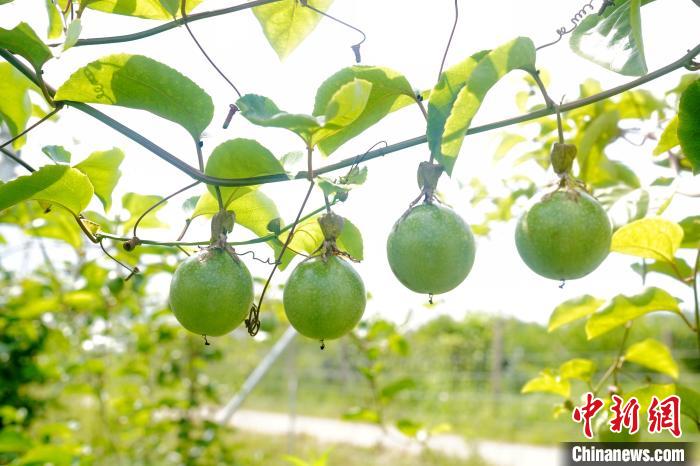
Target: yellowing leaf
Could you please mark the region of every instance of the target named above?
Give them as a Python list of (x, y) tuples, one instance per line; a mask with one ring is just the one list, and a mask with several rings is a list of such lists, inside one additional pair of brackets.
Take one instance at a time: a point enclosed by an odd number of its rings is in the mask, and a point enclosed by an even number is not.
[(657, 311), (668, 311), (676, 313), (680, 313), (678, 301), (664, 290), (654, 287), (646, 289), (642, 294), (631, 296), (618, 295), (606, 306), (599, 312), (592, 315), (586, 324), (586, 333), (589, 340), (608, 332), (646, 314)]
[[(322, 17), (311, 9), (305, 7), (297, 0), (281, 0), (281, 1), (253, 8), (253, 12), (260, 23), (267, 40), (281, 59), (286, 58), (315, 28)], [(325, 12), (330, 6), (333, 0), (309, 0), (309, 4), (315, 8)]]
[(584, 381), (590, 381), (596, 369), (596, 365), (592, 360), (576, 358), (568, 361), (562, 364), (559, 369), (559, 374), (562, 379), (578, 379)]
[(677, 380), (679, 373), (679, 369), (677, 364), (674, 360), (668, 347), (655, 339), (650, 338), (641, 342), (631, 345), (627, 350), (625, 354), (625, 361), (633, 362), (653, 370), (670, 376)]
[(561, 326), (592, 314), (604, 303), (604, 300), (595, 298), (589, 295), (586, 295), (566, 301), (555, 308), (549, 320), (548, 331), (551, 332)]
[(549, 371), (543, 371), (536, 377), (527, 382), (521, 390), (521, 393), (532, 393), (539, 392), (552, 393), (567, 398), (571, 397), (570, 396), (571, 389), (569, 381), (559, 376), (553, 374)]
[(622, 227), (613, 234), (611, 246), (611, 251), (644, 258), (673, 262), (674, 255), (683, 240), (683, 229), (676, 223), (660, 218), (645, 218), (633, 222)]
[(672, 149), (680, 144), (677, 133), (678, 129), (678, 124), (679, 120), (677, 115), (668, 124), (663, 131), (659, 139), (658, 143), (653, 152), (654, 155), (659, 155)]

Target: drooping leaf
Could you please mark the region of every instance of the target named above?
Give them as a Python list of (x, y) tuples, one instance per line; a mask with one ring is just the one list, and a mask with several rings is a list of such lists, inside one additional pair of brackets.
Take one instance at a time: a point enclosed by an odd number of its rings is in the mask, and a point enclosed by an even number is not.
[[(88, 8), (108, 13), (130, 16), (148, 19), (163, 20), (171, 20), (175, 16), (180, 16), (180, 2), (176, 0), (93, 0), (87, 3)], [(203, 1), (201, 0), (187, 0), (186, 4), (186, 8), (189, 13)]]
[(563, 378), (558, 375), (553, 374), (550, 370), (546, 370), (541, 372), (538, 376), (528, 381), (521, 390), (521, 393), (534, 393), (538, 392), (551, 393), (567, 398), (570, 397), (571, 388), (569, 380)]
[(14, 28), (10, 30), (0, 28), (0, 47), (8, 50), (25, 58), (34, 68), (38, 72), (42, 67), (52, 56), (51, 52), (46, 44), (41, 40), (30, 26), (26, 23), (22, 22)]
[(79, 38), (82, 31), (82, 26), (81, 19), (77, 18), (72, 21), (67, 27), (65, 40), (63, 46), (63, 50), (65, 51), (69, 49), (75, 45)]
[(59, 10), (58, 6), (54, 2), (53, 0), (45, 0), (45, 5), (47, 10), (48, 20), (47, 35), (49, 39), (57, 39), (62, 35), (63, 31), (63, 20), (62, 14)]
[[(530, 39), (521, 37), (507, 43), (483, 55), (477, 54), (458, 66), (457, 70), (453, 69), (446, 71), (441, 77), (431, 96), (428, 108), (428, 141), (430, 149), (436, 160), (442, 164), (448, 174), (452, 172), (456, 159), (459, 154), (464, 137), (471, 123), (487, 93), (502, 77), (512, 70), (519, 69), (535, 73), (535, 47)], [(467, 74), (466, 81), (461, 86), (460, 77)], [(437, 95), (441, 95), (440, 99), (435, 100)], [(457, 87), (453, 85), (457, 80)]]
[(678, 126), (679, 120), (677, 115), (669, 122), (663, 131), (653, 152), (654, 155), (659, 155), (668, 151), (674, 148), (680, 144), (678, 137)]
[(655, 339), (650, 338), (630, 346), (625, 353), (625, 361), (629, 361), (670, 376), (676, 380), (679, 375), (679, 369), (677, 364), (674, 360), (668, 347)]
[(121, 176), (121, 172), (119, 167), (124, 158), (124, 154), (119, 148), (114, 148), (110, 150), (94, 152), (87, 158), (75, 166), (75, 168), (86, 174), (94, 187), (95, 193), (100, 200), (104, 207), (105, 211), (109, 211), (112, 201), (112, 193)]
[[(267, 149), (255, 140), (239, 138), (227, 141), (216, 147), (206, 162), (205, 173), (208, 175), (223, 178), (245, 178), (269, 175), (284, 174), (284, 169), (278, 159)], [(221, 187), (220, 190), (225, 207), (236, 199), (254, 190), (256, 186), (248, 186), (244, 187)], [(213, 186), (207, 186), (210, 193), (215, 196), (217, 192)]]
[(29, 175), (19, 177), (7, 183), (0, 185), (0, 211), (20, 202), (31, 199), (42, 201), (46, 203), (60, 205), (75, 214), (80, 213), (88, 204), (93, 194), (93, 188), (87, 176), (75, 169), (62, 165), (47, 165)]
[(673, 262), (673, 258), (683, 239), (683, 229), (677, 223), (661, 218), (645, 218), (633, 222), (620, 228), (612, 236), (611, 251), (644, 258)]
[(648, 313), (659, 311), (668, 311), (680, 314), (679, 302), (667, 292), (658, 288), (653, 287), (647, 289), (639, 295), (630, 296), (618, 295), (611, 302), (598, 312), (592, 315), (586, 323), (586, 332), (588, 339), (593, 339)]
[[(154, 195), (145, 195), (134, 193), (127, 193), (122, 198), (122, 205), (130, 214), (129, 219), (123, 224), (122, 229), (125, 232), (130, 232), (133, 227), (140, 216), (162, 199), (162, 197)], [(168, 225), (157, 217), (157, 212), (168, 203), (164, 202), (159, 205), (149, 212), (139, 223), (139, 228), (163, 228)]]
[(555, 308), (550, 317), (548, 328), (549, 333), (566, 324), (590, 315), (594, 313), (605, 301), (589, 295), (585, 295), (580, 297), (566, 301)]
[(328, 156), (345, 143), (376, 123), (393, 111), (415, 102), (415, 98), (413, 89), (406, 78), (392, 69), (370, 66), (352, 66), (341, 70), (330, 77), (319, 87), (316, 96), (313, 115), (318, 116), (328, 115), (327, 110), (333, 99), (342, 88), (353, 81), (359, 80), (371, 83), (371, 91), (368, 96), (363, 110), (354, 120), (346, 124), (332, 135), (325, 137), (319, 144), (319, 149)]
[(559, 374), (562, 379), (578, 379), (586, 382), (590, 381), (596, 370), (596, 365), (592, 360), (577, 358), (568, 361), (562, 364), (559, 369)]
[[(297, 0), (281, 0), (281, 1), (253, 8), (253, 12), (260, 23), (267, 40), (281, 59), (286, 58), (316, 27), (322, 16), (310, 9), (305, 7)], [(309, 4), (315, 8), (325, 12), (330, 6), (333, 0), (309, 0)]]
[(599, 65), (618, 73), (629, 76), (641, 76), (647, 73), (641, 27), (641, 0), (627, 0), (607, 8), (603, 16), (592, 14), (585, 18), (571, 34), (570, 44), (573, 51), (579, 55)]
[(683, 230), (683, 240), (680, 247), (683, 248), (697, 249), (700, 245), (700, 215), (688, 217), (680, 221), (679, 224)]
[(319, 129), (321, 125), (317, 119), (311, 116), (303, 114), (292, 114), (280, 110), (272, 100), (266, 97), (252, 94), (247, 94), (238, 100), (236, 104), (239, 108), (243, 116), (251, 122), (259, 126), (282, 128), (293, 132), (298, 135), (308, 144), (310, 144), (313, 133)]
[(61, 146), (52, 145), (42, 147), (42, 152), (55, 162), (67, 164), (70, 163), (71, 153)]
[(677, 134), (684, 155), (689, 160), (695, 174), (700, 173), (700, 80), (697, 80), (688, 86), (681, 96), (679, 109)]
[(136, 55), (118, 54), (104, 57), (89, 64), (76, 71), (57, 91), (55, 100), (59, 101), (63, 100), (112, 105), (145, 110), (181, 125), (199, 142), (202, 133), (212, 119), (214, 109), (211, 97), (193, 81), (170, 67), (144, 56)]
[[(0, 118), (7, 126), (11, 135), (16, 136), (24, 130), (32, 113), (32, 107), (29, 95), (27, 90), (36, 88), (32, 82), (10, 64), (3, 61), (0, 65)], [(25, 138), (23, 137), (13, 143), (13, 148), (18, 149), (23, 145)]]

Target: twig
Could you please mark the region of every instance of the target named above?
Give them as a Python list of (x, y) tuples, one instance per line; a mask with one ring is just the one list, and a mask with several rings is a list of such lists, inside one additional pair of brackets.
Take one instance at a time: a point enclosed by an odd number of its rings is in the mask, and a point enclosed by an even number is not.
[(20, 158), (18, 157), (10, 151), (6, 149), (3, 147), (4, 148), (0, 148), (0, 152), (12, 160), (16, 163), (20, 165), (28, 171), (30, 172), (34, 172), (37, 170)]
[(200, 184), (200, 182), (198, 181), (188, 185), (169, 195), (161, 199), (157, 202), (151, 206), (139, 216), (133, 227), (133, 237), (137, 237), (137, 229), (144, 217), (158, 207), (165, 203), (172, 198)]
[(4, 143), (0, 144), (0, 149), (3, 149), (31, 131), (42, 123), (49, 119), (59, 111), (62, 108), (59, 106), (54, 109), (39, 120), (31, 125), (21, 132)]
[(363, 31), (356, 27), (329, 14), (308, 4), (308, 0), (298, 0), (301, 5), (310, 9), (320, 15), (328, 18), (357, 32), (362, 35), (361, 41), (351, 46), (355, 56), (356, 62), (359, 63), (361, 62), (360, 46), (366, 41), (367, 37)]

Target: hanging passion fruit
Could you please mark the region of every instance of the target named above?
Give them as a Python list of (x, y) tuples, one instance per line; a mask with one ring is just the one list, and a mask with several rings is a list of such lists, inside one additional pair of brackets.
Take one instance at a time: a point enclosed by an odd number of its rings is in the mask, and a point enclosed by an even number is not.
[(579, 189), (567, 188), (549, 194), (535, 204), (519, 220), (515, 233), (516, 246), (521, 257), (531, 270), (544, 277), (557, 280), (564, 280), (580, 278), (590, 273), (600, 265), (609, 253), (612, 233), (611, 223), (605, 211), (598, 201), (587, 193)]
[(245, 265), (230, 251), (221, 247), (210, 247), (199, 254), (191, 256), (180, 264), (174, 274), (170, 288), (170, 306), (181, 325), (193, 333), (208, 336), (218, 336), (226, 334), (243, 322), (251, 308), (254, 296), (252, 276)]
[(388, 238), (387, 245), (387, 254), (390, 266), (394, 274), (403, 285), (417, 293), (436, 294), (444, 293), (457, 287), (468, 275), (473, 265), (475, 256), (475, 241), (469, 225), (451, 209), (429, 203), (414, 206), (396, 222)]
[(307, 337), (323, 341), (338, 338), (350, 332), (362, 318), (366, 304), (366, 295), (363, 281), (352, 265), (337, 255), (332, 255), (328, 257), (318, 256), (300, 263), (291, 274), (284, 289), (283, 302), (287, 317), (291, 325), (301, 334)]

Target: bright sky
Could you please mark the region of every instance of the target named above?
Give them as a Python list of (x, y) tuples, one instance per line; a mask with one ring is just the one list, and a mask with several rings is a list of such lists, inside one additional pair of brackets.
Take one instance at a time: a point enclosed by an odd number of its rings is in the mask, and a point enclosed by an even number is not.
[[(526, 320), (545, 322), (554, 306), (565, 299), (587, 293), (608, 297), (618, 293), (637, 293), (643, 288), (637, 275), (628, 268), (633, 259), (612, 254), (594, 274), (560, 288), (558, 283), (539, 277), (522, 264), (514, 246), (514, 223), (497, 225), (490, 238), (479, 238), (475, 267), (459, 288), (437, 298), (439, 306), (426, 310), (427, 297), (405, 290), (391, 274), (386, 258), (385, 241), (393, 223), (416, 196), (415, 171), (418, 163), (427, 157), (427, 146), (419, 146), (369, 163), (369, 180), (336, 210), (361, 228), (364, 237), (365, 261), (356, 266), (372, 296), (366, 316), (378, 313), (401, 321), (411, 309), (417, 322), (444, 312), (457, 317), (474, 310), (514, 315)], [(211, 56), (244, 93), (268, 95), (284, 110), (310, 113), (317, 87), (331, 74), (355, 62), (349, 46), (358, 41), (357, 33), (324, 19), (314, 33), (282, 64), (268, 45), (253, 14), (249, 11), (193, 23), (192, 28)], [(362, 48), (363, 64), (386, 66), (404, 73), (415, 88), (428, 89), (434, 84), (453, 17), (453, 1), (381, 0), (337, 0), (329, 12), (363, 29), (369, 38)], [(297, 137), (282, 130), (257, 128), (238, 115), (227, 131), (220, 128), (234, 95), (196, 49), (183, 27), (144, 40), (125, 44), (73, 48), (46, 66), (45, 79), (57, 87), (77, 68), (103, 55), (123, 52), (150, 56), (183, 72), (208, 91), (216, 105), (216, 114), (205, 138), (205, 155), (223, 141), (238, 137), (255, 138), (279, 156), (303, 148)], [(75, 110), (66, 109), (57, 124), (45, 124), (32, 133), (22, 155), (35, 166), (48, 162), (39, 149), (46, 144), (62, 144), (73, 152), (74, 163), (96, 150), (120, 146), (127, 155), (114, 199), (127, 192), (166, 195), (190, 183), (189, 178), (109, 128)], [(519, 35), (531, 37), (537, 45), (551, 41), (584, 2), (580, 0), (548, 1), (492, 0), (488, 2), (462, 2), (459, 26), (447, 62), (448, 66), (481, 49), (494, 47)], [(677, 59), (700, 41), (700, 10), (690, 0), (660, 0), (643, 8), (643, 29), (650, 71)], [(494, 188), (509, 172), (509, 164), (496, 165), (491, 158), (498, 141), (499, 131), (467, 137), (452, 179), (443, 176), (440, 187), (449, 202), (469, 222), (479, 222), (479, 213), (470, 208), (469, 193), (459, 189), (459, 184), (477, 176)], [(551, 74), (550, 93), (556, 100), (565, 95), (574, 100), (580, 82), (587, 78), (598, 79), (605, 89), (629, 80), (576, 57), (564, 41), (539, 53), (538, 66)], [(425, 133), (425, 123), (417, 106), (395, 113), (340, 149), (327, 161), (318, 159), (316, 167), (361, 153), (378, 141), (398, 142)], [(196, 166), (196, 158), (189, 135), (179, 126), (140, 111), (104, 107), (100, 108)], [(517, 73), (495, 86), (473, 123), (477, 125), (519, 114), (512, 98), (524, 83)], [(150, 27), (157, 23), (87, 10), (83, 17), (83, 38), (127, 33)], [(46, 31), (44, 0), (23, 0), (0, 6), (0, 26), (7, 28), (24, 19), (40, 31)], [(307, 183), (300, 181), (263, 187), (276, 202), (286, 221), (291, 221), (304, 194)], [(148, 231), (147, 237), (174, 238), (185, 220), (179, 205), (198, 191), (192, 191), (172, 201), (160, 215), (173, 226), (170, 232)], [(650, 158), (653, 142), (640, 148), (621, 142), (616, 144), (616, 157), (636, 167)], [(683, 199), (674, 201), (666, 215), (676, 221), (700, 209)], [(662, 92), (674, 86), (683, 72), (677, 72), (644, 88)], [(207, 239), (207, 225), (203, 222), (189, 231), (187, 239)], [(208, 0), (195, 11), (220, 8), (232, 3)], [(685, 288), (672, 287), (686, 303), (692, 298)], [(317, 191), (308, 205), (313, 209), (324, 202)], [(251, 263), (254, 274), (266, 275), (267, 267)], [(686, 191), (697, 190), (697, 179), (685, 181)], [(639, 170), (644, 182), (652, 181), (653, 175)], [(277, 285), (285, 281), (288, 272), (275, 276)], [(239, 228), (234, 238), (251, 237)], [(669, 284), (661, 278), (654, 278), (649, 284)], [(260, 248), (259, 255), (269, 256), (269, 248)], [(538, 180), (543, 189), (550, 177)]]

